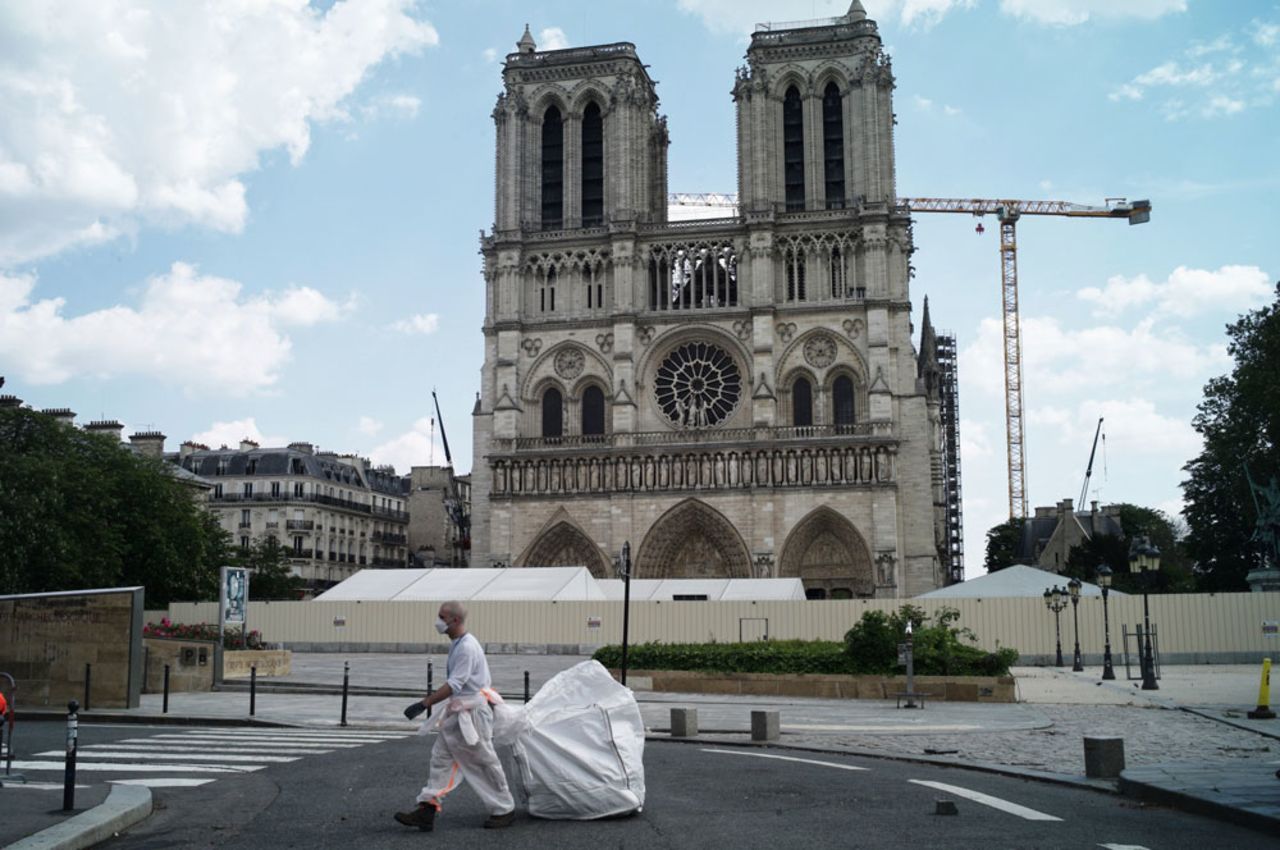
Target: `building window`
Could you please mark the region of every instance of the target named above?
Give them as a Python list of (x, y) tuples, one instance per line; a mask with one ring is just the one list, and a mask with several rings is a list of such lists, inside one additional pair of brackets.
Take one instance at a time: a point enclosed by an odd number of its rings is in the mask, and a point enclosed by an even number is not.
[(295, 556), (300, 556), (303, 550), (303, 536), (294, 536), (293, 541), (293, 550)]
[(293, 492), (295, 497), (302, 497), (304, 494), (304, 487), (303, 483), (299, 482), (295, 482), (293, 486)]
[(830, 293), (833, 298), (842, 298), (851, 293), (846, 291), (847, 281), (847, 269), (845, 255), (839, 247), (833, 247), (829, 255), (830, 265)]
[(788, 88), (785, 94), (783, 104), (784, 178), (786, 211), (802, 211), (805, 207), (804, 140), (803, 125), (803, 109), (800, 95), (796, 87), (792, 86)]
[(825, 196), (827, 209), (843, 209), (845, 205), (844, 195), (845, 191), (843, 145), (843, 126), (842, 101), (838, 86), (832, 81), (825, 88), (823, 98), (823, 129)]
[(804, 252), (797, 248), (790, 248), (784, 252), (785, 275), (787, 288), (786, 301), (806, 301), (806, 264)]
[(281, 489), (280, 482), (271, 482), (271, 494), (273, 498), (278, 498), (281, 493)]
[(249, 527), (251, 524), (251, 513), (249, 509), (242, 509), (240, 523), (240, 528)]
[(250, 538), (247, 536), (241, 536), (240, 541), (240, 545), (241, 549), (247, 551), (250, 547)]
[(541, 409), (542, 423), (542, 437), (547, 438), (560, 438), (563, 434), (563, 400), (561, 392), (556, 387), (550, 387), (543, 393)]
[(562, 226), (563, 220), (563, 124), (561, 114), (554, 105), (546, 110), (543, 120), (541, 146), (541, 171), (542, 185), (541, 220), (543, 229), (556, 229)]
[(604, 393), (600, 388), (595, 386), (588, 386), (583, 394), (582, 403), (582, 427), (581, 434), (586, 435), (601, 435), (605, 434)]
[(594, 226), (603, 223), (604, 190), (603, 125), (600, 107), (592, 101), (584, 110), (582, 124), (582, 226)]
[(851, 429), (855, 420), (853, 382), (847, 375), (840, 375), (835, 380), (832, 387), (833, 407), (833, 421), (838, 432), (846, 432)]
[(799, 427), (807, 427), (813, 425), (812, 396), (812, 388), (810, 382), (803, 377), (796, 380), (792, 387), (792, 425)]
[(555, 312), (555, 301), (557, 273), (555, 268), (549, 268), (546, 272), (540, 291), (540, 312)]
[(213, 495), (215, 499), (221, 499), (223, 495), (223, 485), (220, 483), (214, 485)]
[(246, 468), (246, 474), (251, 475), (256, 473), (257, 459), (252, 459), (248, 461)]
[(247, 498), (252, 497), (253, 493), (253, 484), (250, 482), (243, 482), (243, 496)]

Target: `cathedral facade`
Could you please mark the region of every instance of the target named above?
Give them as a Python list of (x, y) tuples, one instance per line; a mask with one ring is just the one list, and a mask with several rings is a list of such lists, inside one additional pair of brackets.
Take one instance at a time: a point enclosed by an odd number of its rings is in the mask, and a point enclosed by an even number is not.
[(504, 87), (493, 113), (497, 132), (494, 228), (480, 237), (486, 282), (485, 359), (474, 419), (472, 562), (476, 566), (587, 566), (599, 577), (611, 576), (623, 542), (630, 542), (634, 577), (800, 577), (810, 598), (907, 597), (945, 584), (942, 444), (934, 366), (913, 347), (908, 281), (912, 241), (909, 211), (896, 203), (891, 66), (875, 26), (856, 1), (843, 18), (757, 30), (735, 81), (739, 207), (726, 219), (667, 220), (667, 129), (652, 81), (631, 43), (538, 52), (528, 31), (504, 62)]

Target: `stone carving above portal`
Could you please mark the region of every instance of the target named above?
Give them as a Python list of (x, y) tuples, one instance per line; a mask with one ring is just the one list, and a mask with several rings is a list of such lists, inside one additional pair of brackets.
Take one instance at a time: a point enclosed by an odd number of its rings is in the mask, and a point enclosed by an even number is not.
[(733, 331), (738, 338), (745, 341), (751, 336), (752, 330), (752, 322), (749, 320), (735, 320), (732, 324)]
[(877, 581), (880, 586), (895, 586), (896, 556), (892, 551), (883, 551), (878, 553), (875, 560), (877, 573)]
[(842, 326), (849, 339), (854, 340), (858, 338), (864, 327), (864, 322), (860, 319), (846, 319), (842, 322)]
[(566, 380), (572, 380), (578, 377), (583, 371), (585, 359), (582, 350), (576, 347), (566, 347), (556, 353), (554, 359), (554, 368), (557, 375)]
[(614, 345), (614, 334), (611, 332), (596, 334), (595, 342), (602, 353), (607, 354), (612, 352)]
[(690, 342), (676, 347), (661, 361), (654, 379), (654, 396), (662, 412), (671, 423), (681, 428), (700, 428), (718, 425), (726, 421), (738, 406), (742, 395), (742, 377), (732, 356), (716, 345), (704, 342)]
[(794, 335), (797, 328), (796, 324), (791, 322), (785, 322), (777, 324), (776, 330), (781, 340), (785, 343), (790, 342)]
[(804, 344), (803, 351), (805, 360), (809, 365), (820, 369), (828, 367), (834, 362), (836, 354), (836, 342), (829, 334), (819, 333), (811, 336)]
[(647, 346), (653, 339), (655, 332), (655, 328), (652, 326), (642, 326), (637, 328), (636, 335), (641, 344)]
[(542, 346), (542, 342), (540, 338), (527, 338), (522, 341), (521, 345), (528, 357), (535, 357), (539, 353)]

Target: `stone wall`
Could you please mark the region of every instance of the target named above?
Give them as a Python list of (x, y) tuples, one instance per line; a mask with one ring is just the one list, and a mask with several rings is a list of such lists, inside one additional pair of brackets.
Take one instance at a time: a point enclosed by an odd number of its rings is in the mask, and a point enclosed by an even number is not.
[(213, 641), (199, 641), (153, 638), (145, 638), (144, 643), (146, 663), (144, 693), (163, 693), (165, 664), (170, 668), (169, 692), (185, 692), (212, 691), (217, 667), (217, 643)]
[(142, 639), (143, 621), (143, 588), (139, 587), (0, 597), (0, 670), (15, 676), (19, 706), (63, 706), (71, 699), (85, 702), (86, 665), (91, 665), (90, 708), (138, 707), (143, 677)]
[(292, 652), (288, 650), (244, 650), (224, 652), (223, 678), (250, 678), (252, 668), (256, 668), (258, 677), (289, 676), (291, 669), (291, 660)]
[[(730, 673), (687, 671), (628, 671), (628, 685), (638, 690), (691, 693), (825, 698), (829, 699), (893, 699), (907, 689), (905, 676), (849, 675)], [(1016, 702), (1015, 680), (1012, 676), (992, 677), (962, 676), (915, 676), (914, 681), (915, 692), (939, 701)]]

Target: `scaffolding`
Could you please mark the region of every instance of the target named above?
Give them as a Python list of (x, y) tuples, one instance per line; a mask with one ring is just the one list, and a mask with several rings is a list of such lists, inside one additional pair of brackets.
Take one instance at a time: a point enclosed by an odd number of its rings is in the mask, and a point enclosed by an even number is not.
[(943, 459), (945, 503), (946, 558), (947, 584), (964, 581), (963, 552), (963, 529), (957, 363), (955, 334), (942, 332), (936, 336), (938, 366), (940, 371), (940, 416), (943, 433), (944, 455)]

